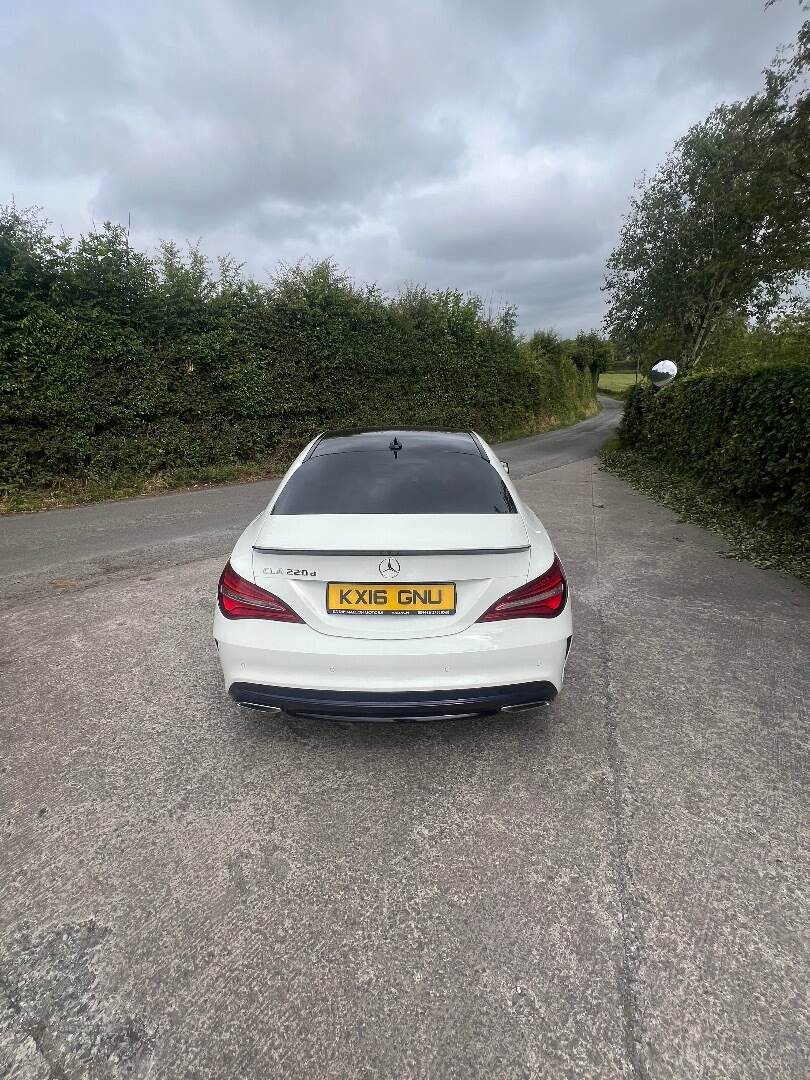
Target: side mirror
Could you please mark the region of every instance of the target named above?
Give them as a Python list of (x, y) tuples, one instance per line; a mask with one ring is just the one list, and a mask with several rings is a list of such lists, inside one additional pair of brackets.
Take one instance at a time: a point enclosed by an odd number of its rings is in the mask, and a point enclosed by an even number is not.
[(508, 462), (505, 461), (501, 461), (500, 463), (502, 467), (507, 474), (509, 474), (509, 470), (510, 471)]
[(676, 364), (669, 360), (663, 359), (655, 363), (650, 372), (650, 378), (654, 389), (659, 389), (673, 381), (677, 374), (678, 370)]

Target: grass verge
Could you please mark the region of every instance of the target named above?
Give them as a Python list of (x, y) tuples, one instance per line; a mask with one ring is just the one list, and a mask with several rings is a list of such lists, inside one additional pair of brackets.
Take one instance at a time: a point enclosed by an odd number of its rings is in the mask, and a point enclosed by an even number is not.
[(113, 475), (106, 478), (67, 478), (49, 489), (12, 491), (0, 495), (0, 516), (15, 513), (65, 508), (97, 502), (163, 494), (174, 491), (191, 490), (204, 487), (268, 479), (282, 474), (296, 455), (292, 452), (287, 455), (279, 455), (244, 464), (211, 466), (193, 470), (181, 468), (170, 470), (145, 478), (124, 477)]
[(543, 412), (536, 414), (532, 423), (519, 428), (507, 430), (497, 436), (486, 436), (488, 442), (494, 445), (566, 428), (598, 414), (600, 410), (600, 405), (594, 396), (593, 401), (583, 405), (572, 406), (561, 411), (551, 412)]
[(683, 474), (673, 474), (668, 467), (652, 462), (640, 452), (622, 448), (614, 436), (602, 450), (602, 468), (628, 481), (639, 491), (672, 509), (682, 521), (693, 523), (718, 533), (728, 542), (729, 550), (723, 555), (750, 562), (759, 567), (793, 575), (810, 587), (810, 536), (751, 508), (739, 506), (730, 502), (694, 479)]

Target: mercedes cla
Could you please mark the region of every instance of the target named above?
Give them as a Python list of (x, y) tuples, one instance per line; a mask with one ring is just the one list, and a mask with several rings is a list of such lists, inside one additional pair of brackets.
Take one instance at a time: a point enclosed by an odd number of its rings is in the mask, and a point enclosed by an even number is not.
[(242, 533), (219, 580), (214, 635), (228, 693), (241, 705), (315, 717), (390, 721), (487, 714), (549, 703), (560, 691), (572, 634), (571, 603), (563, 567), (541, 522), (522, 501), (492, 449), (476, 433), (413, 430), (324, 433), (306, 447), (283, 478), (271, 502)]

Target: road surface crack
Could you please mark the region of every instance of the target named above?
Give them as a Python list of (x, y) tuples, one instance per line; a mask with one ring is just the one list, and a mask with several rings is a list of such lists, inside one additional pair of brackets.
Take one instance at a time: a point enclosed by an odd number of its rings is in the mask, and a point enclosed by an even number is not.
[(597, 584), (595, 605), (600, 638), (599, 656), (602, 665), (605, 690), (605, 729), (607, 758), (610, 775), (610, 807), (613, 829), (613, 856), (617, 887), (619, 928), (621, 954), (617, 962), (617, 985), (621, 1001), (625, 1049), (635, 1080), (650, 1080), (644, 1049), (644, 1029), (641, 996), (642, 937), (638, 909), (628, 851), (629, 843), (627, 824), (632, 800), (625, 757), (619, 737), (617, 714), (617, 699), (612, 687), (610, 665), (610, 645), (607, 619), (602, 598), (596, 513), (601, 504), (597, 502), (594, 490), (594, 469), (591, 475), (591, 490), (594, 548)]

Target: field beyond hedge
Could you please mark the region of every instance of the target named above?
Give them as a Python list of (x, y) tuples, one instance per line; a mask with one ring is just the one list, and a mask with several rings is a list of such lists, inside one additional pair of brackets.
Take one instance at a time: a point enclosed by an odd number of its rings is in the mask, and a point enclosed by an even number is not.
[(0, 509), (15, 510), (265, 474), (284, 466), (309, 438), (325, 428), (396, 426), (471, 427), (492, 439), (507, 439), (570, 423), (595, 411), (595, 372), (516, 337), (514, 310), (488, 316), (479, 298), (412, 287), (394, 298), (347, 280), (329, 263), (287, 269), (266, 286), (244, 279), (235, 265), (223, 259), (215, 276), (199, 252), (164, 244), (155, 258), (130, 250), (125, 231), (110, 225), (75, 242), (54, 240), (37, 218), (8, 209), (0, 213)]
[(639, 381), (646, 382), (646, 377), (642, 375), (640, 380), (636, 373), (620, 372), (601, 372), (598, 379), (598, 390), (609, 395), (623, 398), (631, 388)]

